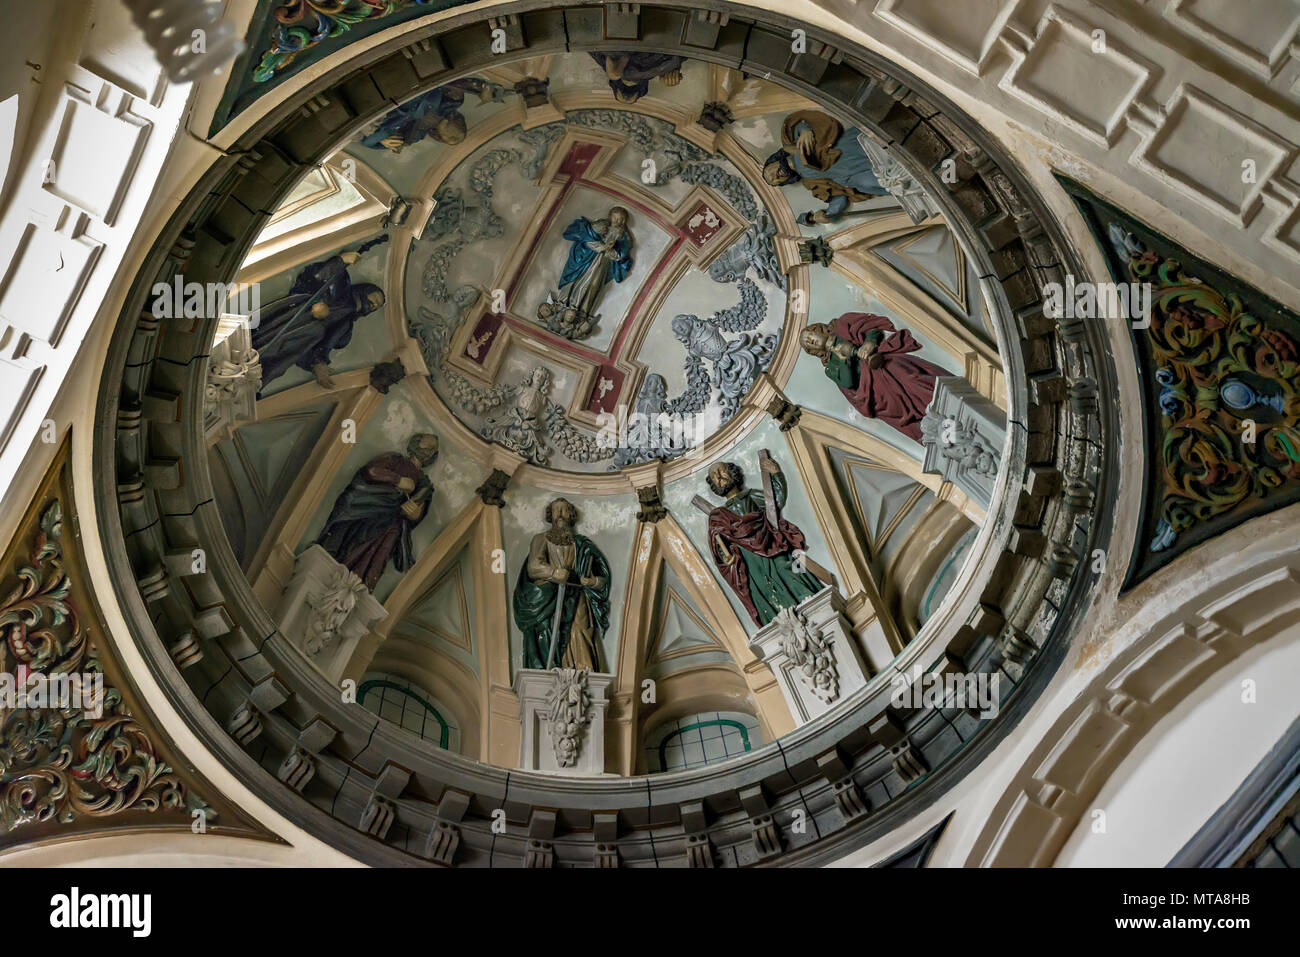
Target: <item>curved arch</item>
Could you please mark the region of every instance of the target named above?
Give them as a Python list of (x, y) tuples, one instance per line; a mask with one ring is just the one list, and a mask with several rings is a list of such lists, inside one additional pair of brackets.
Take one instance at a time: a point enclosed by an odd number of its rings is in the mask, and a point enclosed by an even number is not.
[[(481, 710), (477, 677), (464, 664), (439, 649), (400, 637), (391, 637), (385, 641), (367, 667), (367, 672), (385, 674), (405, 679), (426, 691), (449, 708), (460, 733), (459, 753), (471, 758), (482, 759), (483, 742), (480, 734)], [(361, 703), (359, 683), (357, 701)]]
[[(1022, 715), (1062, 657), (1062, 633), (1093, 597), (1075, 570), (1075, 548), (1104, 544), (1109, 533), (1093, 520), (1113, 496), (1113, 452), (1095, 438), (1113, 435), (1116, 411), (1067, 410), (1062, 401), (1066, 377), (1097, 379), (1106, 402), (1113, 402), (1103, 332), (1085, 327), (1065, 336), (1035, 312), (1037, 293), (1027, 276), (1085, 275), (1042, 202), (985, 134), (916, 80), (864, 50), (848, 48), (841, 57), (790, 56), (786, 18), (735, 5), (711, 38), (682, 42), (690, 7), (641, 4), (646, 49), (673, 51), (733, 68), (759, 69), (894, 144), (900, 162), (936, 194), (987, 280), (1010, 385), (1009, 417), (1025, 427), (1013, 430), (991, 523), (962, 579), (963, 593), (928, 624), (908, 659), (926, 665), (957, 658), (969, 672), (997, 668), (1003, 628), (1031, 632), (1036, 661), (1010, 703), (969, 745), (933, 734), (939, 711), (896, 712), (885, 674), (829, 715), (719, 771), (687, 772), (654, 797), (664, 806), (711, 799), (778, 778), (793, 781), (798, 799), (827, 820), (815, 854), (858, 844), (918, 811), (961, 776)], [(439, 808), (420, 796), (455, 788), (473, 793), (476, 812), (460, 822), (462, 855), (473, 858), (494, 840), (480, 811), (499, 800), (506, 775), (497, 768), (406, 750), (400, 741), (340, 710), (336, 691), (294, 660), (234, 563), (210, 500), (210, 483), (193, 443), (195, 411), (207, 325), (160, 324), (141, 308), (156, 277), (181, 271), (191, 280), (219, 279), (233, 273), (266, 214), (303, 170), (390, 101), (481, 67), (490, 59), (481, 21), (453, 17), (350, 60), (347, 69), (319, 77), (300, 99), (247, 128), (234, 155), (218, 157), (150, 252), (125, 305), (109, 356), (98, 413), (96, 502), (111, 572), (138, 643), (169, 700), (195, 720), (204, 742), (276, 808), (366, 861), (406, 861), (397, 848), (330, 824), (330, 807), (319, 807), (277, 783), (223, 732), (207, 709), (228, 708), (226, 700), (201, 701), (167, 656), (167, 644), (204, 614), (211, 655), (227, 654), (219, 630), (224, 621), (255, 645), (247, 660), (274, 670), (293, 691), (293, 708), (339, 729), (337, 746), (318, 755), (320, 777), (338, 785), (353, 807), (370, 779), (395, 755), (412, 768), (412, 795), (397, 798), (414, 831), (432, 828)], [(645, 807), (646, 782), (599, 780), (572, 787), (545, 775), (510, 773), (512, 802), (584, 813), (596, 802), (640, 821)], [(535, 1), (500, 6), (503, 11), (527, 10), (535, 42), (505, 57), (610, 47), (598, 25), (605, 8), (583, 8), (585, 28), (566, 20), (563, 8)], [(898, 772), (898, 755), (925, 747), (934, 772), (870, 814), (845, 815), (840, 798)], [(197, 542), (210, 550), (202, 611), (162, 572), (168, 552)], [(719, 841), (745, 841), (738, 811), (713, 823)], [(642, 854), (650, 828), (619, 839), (621, 853)], [(957, 183), (943, 183), (934, 168), (946, 156), (959, 170)], [(182, 394), (180, 405), (141, 401), (154, 394)], [(809, 30), (809, 42), (845, 44), (818, 30)], [(764, 796), (774, 809), (794, 799), (789, 793)], [(1093, 495), (1063, 493), (1087, 481)], [(151, 580), (147, 604), (135, 580)], [(163, 515), (185, 514), (185, 522), (153, 520)], [(569, 854), (586, 847), (576, 835)]]
[[(1080, 690), (1066, 689), (1071, 699), (1014, 772), (1011, 783), (1000, 793), (964, 861), (969, 866), (1050, 866), (1106, 782), (1157, 723), (1228, 664), (1300, 622), (1300, 561), (1294, 551), (1294, 530), (1300, 505), (1252, 521), (1250, 528), (1206, 544), (1157, 573), (1117, 603), (1108, 618), (1121, 626), (1109, 630), (1108, 645), (1123, 647)], [(1105, 648), (1083, 646), (1082, 661), (1105, 656)], [(1225, 577), (1222, 564), (1230, 560), (1240, 571)]]
[[(388, 689), (393, 690), (414, 701), (428, 714), (432, 716), (439, 730), (437, 738), (438, 746), (445, 750), (450, 748), (450, 736), (453, 726), (433, 703), (409, 685), (403, 685), (389, 679), (376, 677), (363, 680), (357, 690), (358, 702), (365, 706), (367, 693), (377, 689)], [(430, 741), (429, 736), (421, 731), (420, 737)]]
[(646, 734), (663, 723), (689, 715), (712, 711), (738, 711), (751, 714), (756, 718), (767, 741), (772, 740), (745, 682), (737, 668), (728, 664), (708, 664), (664, 676), (658, 681), (659, 691), (658, 700), (642, 714), (642, 729), (638, 736), (639, 742)]
[[(659, 773), (667, 773), (680, 768), (672, 766), (668, 753), (674, 744), (695, 733), (705, 763), (710, 764), (732, 757), (733, 746), (737, 756), (751, 751), (759, 742), (751, 741), (750, 726), (735, 717), (753, 717), (745, 713), (726, 711), (712, 711), (695, 713), (677, 721), (675, 727), (661, 736), (655, 748)], [(724, 744), (723, 756), (709, 756), (707, 743), (710, 739)], [(663, 727), (663, 722), (645, 734), (647, 739), (652, 737)], [(647, 745), (642, 749), (648, 753), (651, 747)], [(684, 749), (679, 742), (676, 747)], [(683, 769), (693, 762), (687, 762)]]

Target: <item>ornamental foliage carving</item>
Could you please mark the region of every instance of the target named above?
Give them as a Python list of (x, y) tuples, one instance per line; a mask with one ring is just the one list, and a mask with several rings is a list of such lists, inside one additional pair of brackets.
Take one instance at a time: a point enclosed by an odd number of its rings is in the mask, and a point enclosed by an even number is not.
[(426, 7), (425, 13), (453, 6), (454, 2), (431, 0), (280, 0), (273, 13), (275, 24), (268, 49), (263, 52), (252, 74), (255, 81), (264, 83), (290, 66), (301, 53), (315, 47), (327, 39), (341, 36), (365, 21), (377, 21), (396, 13)]
[(835, 701), (839, 694), (839, 677), (833, 647), (810, 623), (805, 615), (793, 606), (780, 609), (776, 618), (781, 635), (781, 649), (789, 660), (800, 681), (819, 699), (829, 704)]
[(580, 669), (557, 668), (552, 671), (556, 680), (548, 695), (546, 707), (556, 764), (563, 769), (576, 765), (581, 750), (584, 732), (591, 719), (591, 703), (587, 683), (588, 671)]
[(1106, 250), (1115, 282), (1151, 284), (1150, 328), (1132, 330), (1146, 398), (1147, 491), (1142, 538), (1127, 585), (1131, 585), (1184, 551), (1246, 519), (1300, 499), (1300, 400), (1297, 384), (1300, 367), (1300, 317), (1067, 180), (1066, 184)]
[(155, 811), (189, 805), (204, 807), (161, 758), (153, 738), (125, 706), (120, 690), (104, 682), (99, 650), (82, 625), (69, 597), (71, 581), (64, 565), (63, 546), (64, 525), (61, 500), (54, 498), (43, 507), (29, 561), (17, 568), (0, 608), (0, 629), (3, 633), (0, 668), (7, 685), (26, 675), (32, 686), (70, 691), (66, 695), (0, 699), (0, 836), (34, 823), (55, 822), (68, 825), (82, 818), (101, 818), (129, 810)]

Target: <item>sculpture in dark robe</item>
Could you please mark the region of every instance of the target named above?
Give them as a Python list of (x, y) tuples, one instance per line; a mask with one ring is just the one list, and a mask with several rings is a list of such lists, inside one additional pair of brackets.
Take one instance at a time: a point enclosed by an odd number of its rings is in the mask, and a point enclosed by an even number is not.
[(438, 459), (438, 436), (428, 433), (415, 433), (408, 442), (406, 453), (388, 452), (371, 460), (357, 472), (338, 498), (317, 542), (335, 559), (357, 575), (372, 592), (390, 562), (397, 571), (407, 571), (414, 562), (411, 531), (427, 514), (434, 490), (425, 472)]
[(675, 86), (681, 82), (683, 57), (667, 54), (640, 52), (611, 52), (607, 53), (591, 53), (592, 57), (605, 72), (609, 84), (617, 100), (629, 104), (636, 102), (648, 93), (651, 79), (660, 78), (665, 86)]
[[(523, 635), (524, 664), (527, 669), (566, 668), (600, 671), (600, 646), (610, 620), (610, 570), (606, 558), (591, 540), (573, 530), (579, 516), (575, 507), (564, 498), (557, 498), (546, 507), (545, 520), (552, 527), (532, 538), (528, 558), (521, 569), (513, 595), (515, 621)], [(551, 648), (558, 606), (558, 641), (552, 655)]]
[(799, 184), (827, 205), (825, 209), (800, 215), (799, 220), (804, 225), (836, 222), (847, 212), (851, 204), (886, 194), (887, 190), (880, 184), (871, 161), (858, 139), (860, 131), (855, 128), (846, 129), (834, 118), (815, 110), (801, 110), (786, 116), (781, 133), (782, 148), (766, 159), (763, 171), (764, 180), (775, 186)]
[(769, 517), (764, 492), (745, 488), (743, 471), (735, 463), (719, 462), (710, 467), (707, 480), (710, 489), (715, 495), (726, 498), (724, 504), (712, 508), (708, 515), (708, 539), (715, 566), (739, 598), (755, 624), (762, 626), (771, 622), (782, 608), (793, 607), (825, 587), (803, 564), (794, 553), (805, 549), (805, 538), (799, 527), (779, 516), (786, 499), (786, 482), (774, 459), (762, 458), (760, 467), (769, 474), (775, 503), (776, 524)]
[(608, 217), (593, 222), (583, 216), (575, 220), (564, 230), (563, 237), (572, 243), (560, 280), (558, 293), (548, 293), (547, 299), (538, 306), (537, 317), (543, 326), (572, 340), (585, 339), (595, 333), (600, 316), (596, 310), (606, 285), (610, 282), (620, 283), (626, 278), (633, 264), (631, 256), (632, 236), (628, 228), (628, 212), (622, 206), (611, 207)]
[(801, 345), (804, 351), (822, 360), (826, 374), (853, 406), (865, 417), (880, 419), (916, 441), (921, 442), (921, 421), (933, 396), (936, 378), (952, 374), (938, 366), (912, 355), (922, 347), (907, 329), (896, 330), (889, 318), (873, 314), (845, 313), (829, 324), (819, 323), (808, 326), (801, 335)]
[(467, 136), (467, 122), (461, 110), (467, 92), (477, 93), (481, 101), (498, 100), (505, 93), (502, 87), (473, 77), (455, 81), (422, 94), (386, 114), (375, 131), (362, 138), (361, 144), (372, 149), (386, 149), (394, 153), (427, 138), (450, 145), (460, 144)]
[(351, 340), (355, 320), (384, 306), (385, 296), (380, 287), (369, 283), (352, 283), (347, 268), (357, 262), (360, 251), (342, 253), (304, 267), (298, 274), (287, 295), (269, 303), (259, 313), (256, 323), (252, 325), (252, 345), (258, 352), (262, 367), (262, 390), (295, 365), (314, 374), (318, 382), (327, 387), (332, 387), (328, 365), (331, 353), (346, 346)]

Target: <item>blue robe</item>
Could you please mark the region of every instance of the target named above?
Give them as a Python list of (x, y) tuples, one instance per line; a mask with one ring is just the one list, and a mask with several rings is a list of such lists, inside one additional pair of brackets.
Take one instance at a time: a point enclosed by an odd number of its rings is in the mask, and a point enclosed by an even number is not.
[[(563, 237), (573, 242), (560, 282), (561, 289), (572, 283), (587, 270), (597, 253), (586, 246), (587, 242), (603, 242), (604, 238), (586, 217), (579, 217), (563, 232)], [(614, 249), (621, 258), (615, 261), (605, 260), (609, 265), (608, 278), (620, 283), (626, 277), (632, 265), (630, 256), (631, 244), (630, 236), (626, 233), (615, 242)]]
[(434, 89), (421, 95), (389, 112), (376, 130), (361, 140), (362, 146), (382, 150), (387, 148), (382, 141), (392, 136), (399, 136), (405, 145), (413, 145), (428, 136), (438, 139), (437, 128), (441, 121), (457, 114), (464, 102), (465, 95), (464, 90), (451, 86)]
[[(573, 241), (560, 281), (561, 291), (573, 284), (587, 272), (598, 254), (586, 245), (590, 242), (603, 242), (604, 238), (586, 217), (578, 217), (563, 233), (564, 238)], [(616, 260), (610, 260), (602, 255), (601, 259), (605, 264), (605, 274), (600, 284), (602, 286), (609, 281), (620, 282), (626, 278), (632, 266), (630, 255), (631, 245), (630, 235), (625, 230), (624, 235), (615, 242), (614, 249), (620, 258)]]
[[(782, 143), (788, 164), (800, 177), (805, 188), (827, 203), (826, 214), (833, 220), (846, 211), (852, 202), (888, 194), (879, 181), (870, 159), (858, 140), (860, 132), (857, 128), (844, 129), (836, 120), (813, 111), (801, 111), (788, 116), (782, 131)], [(813, 134), (815, 143), (811, 156), (804, 156), (796, 145), (800, 134), (810, 130)]]

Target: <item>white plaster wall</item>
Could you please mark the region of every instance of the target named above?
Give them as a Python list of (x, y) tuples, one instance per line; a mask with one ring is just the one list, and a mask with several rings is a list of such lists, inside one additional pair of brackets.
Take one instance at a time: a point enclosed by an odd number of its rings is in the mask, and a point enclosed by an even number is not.
[[(1249, 775), (1300, 713), (1300, 699), (1294, 687), (1300, 672), (1300, 630), (1298, 626), (1258, 647), (1205, 683), (1157, 724), (1113, 773), (1092, 804), (1104, 813), (1104, 832), (1095, 832), (1091, 815), (1080, 821), (1056, 860), (1057, 866), (1116, 867), (1164, 867)], [(1243, 701), (1246, 681), (1253, 682), (1254, 702)]]
[[(951, 813), (956, 812), (936, 844), (929, 867), (976, 866), (982, 861), (990, 839), (985, 828), (1002, 821), (1025, 776), (1035, 773), (1045, 760), (1035, 753), (1044, 742), (1058, 739), (1063, 730), (1054, 726), (1076, 703), (1107, 699), (1105, 669), (1127, 650), (1151, 641), (1153, 625), (1178, 610), (1199, 607), (1221, 590), (1227, 574), (1243, 575), (1295, 555), (1295, 527), (1300, 518), (1300, 505), (1294, 505), (1229, 531), (1152, 576), (1120, 600), (1100, 601), (1088, 616), (1073, 646), (1046, 690), (986, 760), (913, 820), (877, 841), (845, 857), (837, 866), (868, 866), (908, 847)], [(1211, 695), (1240, 664), (1231, 664), (1203, 686), (1207, 690), (1191, 689), (1192, 710), (1198, 695)], [(1279, 658), (1279, 680), (1294, 685), (1300, 674), (1296, 657)], [(1253, 746), (1261, 757), (1280, 735), (1285, 722), (1274, 732), (1266, 722)], [(1293, 629), (1262, 646), (1267, 654), (1300, 642), (1300, 633)], [(1234, 767), (1224, 771), (1230, 794), (1259, 759), (1243, 770)], [(1109, 568), (1096, 583), (1100, 594), (1115, 594), (1119, 583), (1108, 583)], [(1142, 758), (1123, 762), (1116, 782), (1142, 765)], [(1147, 843), (1139, 838), (1139, 852), (1154, 857), (1164, 850), (1146, 851)], [(1148, 740), (1158, 742), (1163, 725), (1156, 726)], [(1249, 668), (1250, 657), (1239, 658), (1241, 668)]]
[(266, 841), (212, 834), (150, 834), (145, 847), (138, 834), (109, 835), (35, 847), (21, 848), (0, 857), (0, 867), (183, 867), (331, 867), (360, 865), (322, 845), (297, 847)]
[[(779, 6), (788, 15), (843, 34), (916, 73), (994, 132), (1031, 173), (1042, 162), (1070, 176), (1284, 302), (1300, 304), (1300, 54), (1300, 5), (1227, 0), (940, 0), (792, 0)], [(1255, 183), (1243, 182), (1241, 163), (1255, 161)], [(1093, 46), (1098, 29), (1106, 46), (1099, 52)]]
[[(7, 494), (14, 476), (23, 473), (27, 496), (58, 443), (42, 443), (43, 424), (91, 328), (98, 308), (107, 300), (178, 130), (189, 92), (187, 87), (170, 87), (118, 0), (49, 0), (54, 12), (46, 25), (16, 22), (4, 34), (0, 101), (17, 92), (24, 137), (16, 143), (0, 216), (0, 483), (6, 505), (26, 504), (23, 490), (13, 499)], [(21, 508), (0, 509), (0, 538), (7, 540)], [(63, 432), (69, 421), (51, 415), (55, 432)]]

